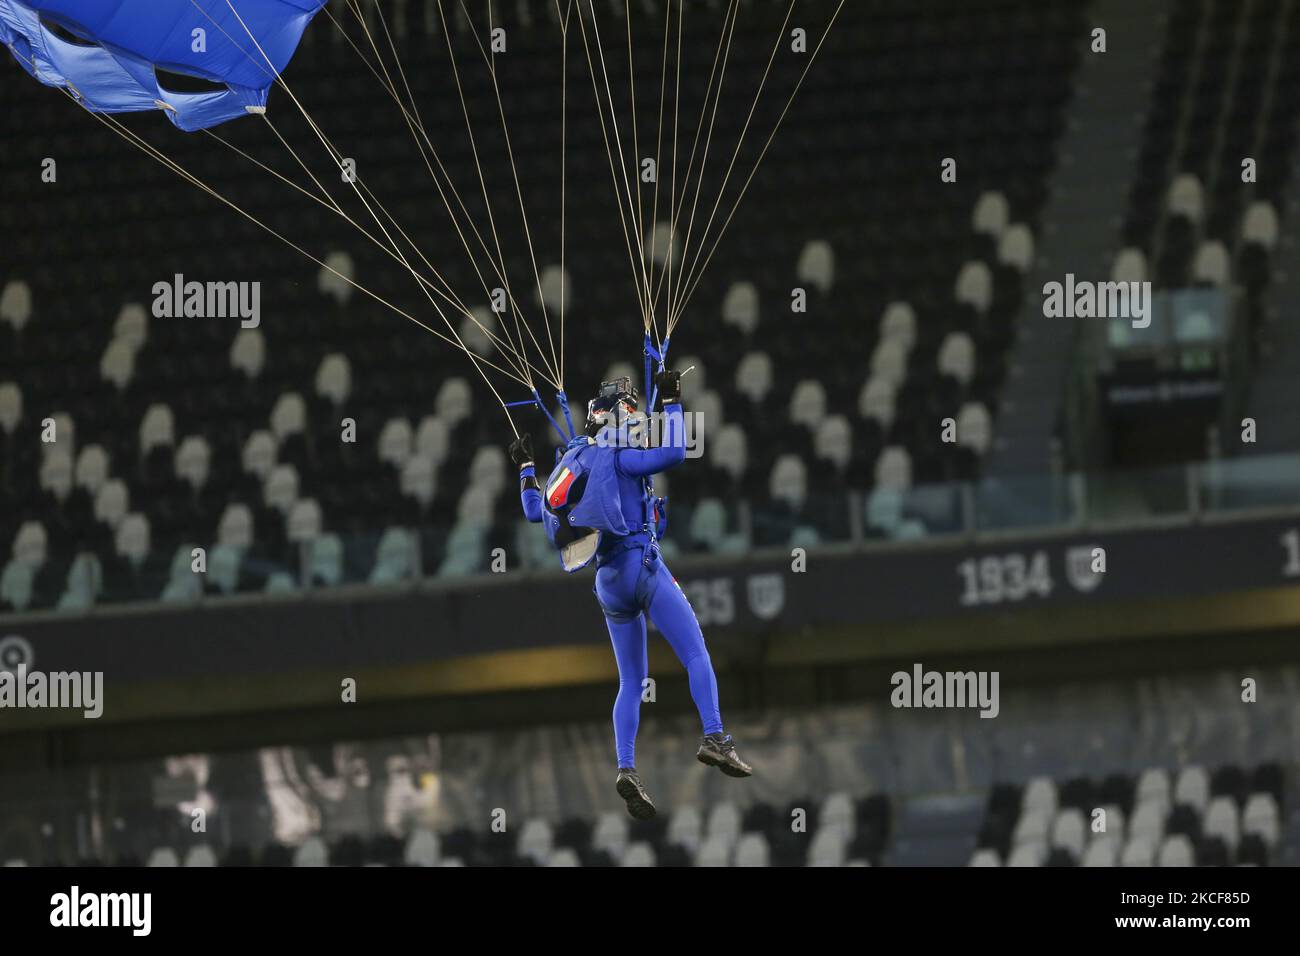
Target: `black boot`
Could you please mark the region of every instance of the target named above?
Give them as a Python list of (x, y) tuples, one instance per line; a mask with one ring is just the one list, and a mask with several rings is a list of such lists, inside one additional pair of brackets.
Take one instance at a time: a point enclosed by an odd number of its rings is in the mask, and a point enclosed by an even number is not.
[(620, 767), (616, 780), (616, 791), (625, 800), (629, 814), (637, 820), (648, 820), (656, 816), (656, 808), (641, 782), (639, 775), (635, 769)]
[(720, 732), (706, 735), (702, 739), (702, 743), (696, 758), (705, 765), (718, 767), (723, 773), (733, 777), (750, 777), (754, 769), (739, 757), (731, 736)]

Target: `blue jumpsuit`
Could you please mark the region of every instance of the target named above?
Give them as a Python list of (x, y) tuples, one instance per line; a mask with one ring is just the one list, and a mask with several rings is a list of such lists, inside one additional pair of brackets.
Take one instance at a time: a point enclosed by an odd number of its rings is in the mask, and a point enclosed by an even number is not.
[[(605, 532), (596, 558), (597, 570), (594, 590), (606, 619), (619, 671), (619, 689), (612, 712), (619, 768), (635, 768), (635, 744), (644, 682), (648, 674), (646, 614), (668, 641), (687, 672), (690, 690), (706, 734), (722, 732), (716, 679), (700, 626), (682, 590), (665, 565), (649, 531), (639, 530), (622, 537)], [(615, 465), (619, 503), (628, 527), (642, 530), (646, 524), (645, 479), (680, 464), (685, 460), (685, 437), (680, 404), (665, 406), (665, 439), (661, 447), (649, 448), (595, 446), (598, 454), (617, 455)], [(521, 493), (524, 516), (531, 522), (542, 522), (542, 494), (536, 487), (526, 487)]]

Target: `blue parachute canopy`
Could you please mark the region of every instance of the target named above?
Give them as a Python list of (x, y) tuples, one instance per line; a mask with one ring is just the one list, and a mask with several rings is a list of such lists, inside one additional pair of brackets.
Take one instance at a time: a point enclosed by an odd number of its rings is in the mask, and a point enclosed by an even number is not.
[(265, 108), (269, 88), (291, 58), (309, 21), (327, 0), (0, 0), (0, 38), (27, 71), (45, 85), (67, 87), (90, 111), (115, 112), (163, 109), (170, 120), (182, 130), (203, 129)]

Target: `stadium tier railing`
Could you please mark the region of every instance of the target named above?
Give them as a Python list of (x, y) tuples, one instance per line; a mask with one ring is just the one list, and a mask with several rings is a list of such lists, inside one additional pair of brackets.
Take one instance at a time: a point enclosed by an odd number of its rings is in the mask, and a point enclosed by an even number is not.
[[(1300, 512), (1300, 452), (1091, 474), (1046, 474), (965, 482), (925, 483), (906, 488), (815, 490), (795, 501), (755, 500), (733, 497), (673, 501), (663, 548), (670, 561), (703, 555), (730, 557), (770, 554), (777, 549), (859, 549), (905, 547), (914, 542), (976, 541), (1045, 532), (1156, 527)], [(156, 601), (175, 603), (294, 594), (342, 586), (403, 587), (428, 579), (453, 580), (500, 572), (561, 573), (541, 527), (501, 513), (491, 527), (464, 521), (451, 525), (394, 526), (360, 532), (324, 532), (311, 540), (286, 543), (276, 552), (255, 541), (247, 550), (189, 542), (164, 550), (157, 546), (140, 562), (121, 560), (111, 569), (84, 555), (48, 555), (58, 568), (42, 589), (24, 591), (7, 564), (0, 591), (7, 614), (56, 610), (77, 614), (98, 605)]]

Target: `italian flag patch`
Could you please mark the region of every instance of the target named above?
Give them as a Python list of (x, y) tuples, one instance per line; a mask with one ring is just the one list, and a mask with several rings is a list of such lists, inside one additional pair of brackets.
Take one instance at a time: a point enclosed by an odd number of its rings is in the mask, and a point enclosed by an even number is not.
[(573, 482), (575, 477), (568, 467), (565, 467), (552, 479), (547, 488), (547, 502), (552, 509), (560, 507), (566, 502), (569, 489)]

